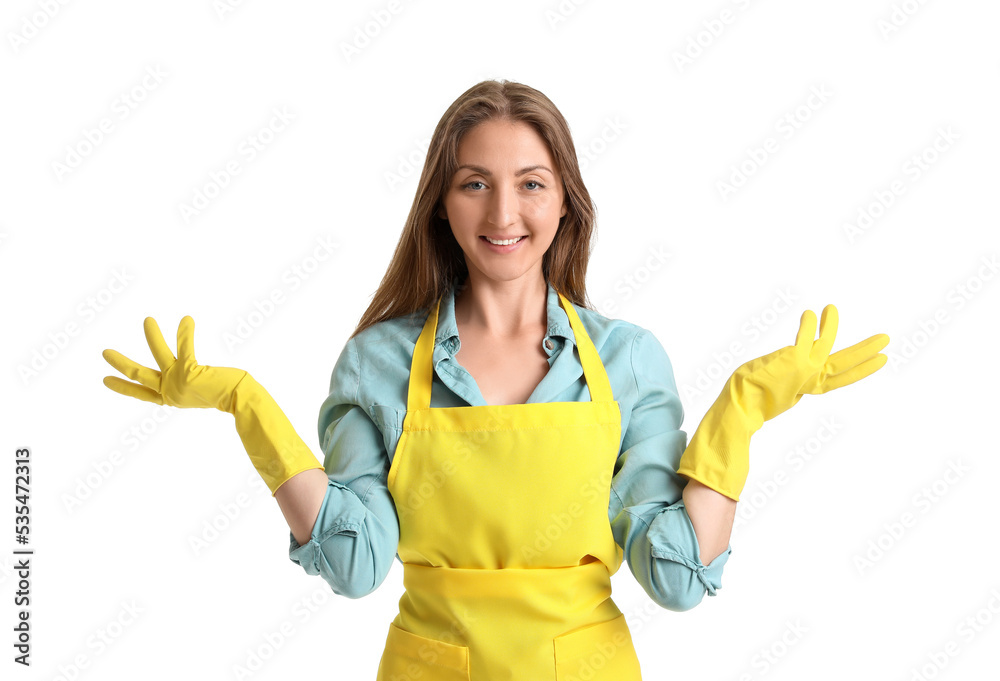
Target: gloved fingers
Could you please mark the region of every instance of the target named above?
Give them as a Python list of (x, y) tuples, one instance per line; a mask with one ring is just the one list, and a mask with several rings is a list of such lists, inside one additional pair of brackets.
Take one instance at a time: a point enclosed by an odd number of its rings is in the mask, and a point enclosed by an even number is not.
[(847, 348), (840, 350), (829, 357), (826, 364), (826, 371), (828, 375), (840, 374), (874, 356), (882, 350), (889, 343), (889, 337), (885, 334), (876, 334)]
[(196, 363), (195, 357), (193, 336), (194, 332), (194, 322), (192, 316), (184, 316), (180, 322), (178, 329), (177, 336), (178, 360), (189, 359)]
[(127, 377), (139, 383), (148, 388), (153, 389), (158, 388), (160, 384), (160, 372), (141, 365), (129, 359), (117, 351), (110, 349), (103, 350), (102, 356), (116, 369)]
[(810, 359), (816, 364), (821, 365), (825, 363), (833, 346), (839, 323), (839, 315), (835, 306), (831, 304), (827, 304), (823, 309), (820, 321), (820, 337), (813, 345), (810, 354)]
[(796, 338), (795, 345), (808, 351), (810, 348), (815, 338), (816, 326), (816, 316), (812, 311), (807, 309), (803, 313), (800, 319), (800, 326)]
[(106, 386), (114, 391), (126, 396), (133, 397), (141, 400), (158, 404), (163, 404), (162, 395), (156, 391), (138, 384), (132, 383), (118, 377), (112, 376), (107, 376), (102, 380)]
[(151, 351), (161, 371), (165, 371), (175, 360), (174, 355), (166, 343), (155, 320), (151, 316), (144, 319), (144, 332)]
[(828, 392), (860, 380), (872, 374), (886, 364), (887, 360), (887, 356), (883, 354), (876, 354), (876, 355), (864, 361), (856, 366), (841, 373), (831, 376), (827, 376), (819, 388), (821, 392)]

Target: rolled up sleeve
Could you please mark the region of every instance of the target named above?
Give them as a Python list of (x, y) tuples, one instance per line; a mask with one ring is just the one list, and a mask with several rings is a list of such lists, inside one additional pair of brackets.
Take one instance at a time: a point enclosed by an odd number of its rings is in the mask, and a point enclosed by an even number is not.
[(386, 484), (389, 462), (381, 432), (358, 401), (360, 373), (355, 338), (350, 338), (333, 370), (329, 393), (320, 410), (319, 431), (329, 483), (309, 540), (301, 546), (289, 532), (289, 558), (311, 575), (320, 575), (337, 594), (358, 599), (372, 592), (383, 582), (390, 569), (398, 547), (399, 526), (394, 504)]
[(639, 329), (632, 342), (631, 359), (637, 394), (612, 481), (609, 514), (615, 539), (621, 545), (632, 574), (654, 602), (667, 609), (681, 612), (695, 607), (707, 594), (713, 597), (721, 586), (722, 572), (732, 550), (730, 546), (707, 566), (701, 563), (698, 540), (682, 499), (685, 479), (675, 472), (687, 442), (686, 433), (680, 429), (683, 419), (683, 411), (668, 356), (659, 341), (647, 329)]

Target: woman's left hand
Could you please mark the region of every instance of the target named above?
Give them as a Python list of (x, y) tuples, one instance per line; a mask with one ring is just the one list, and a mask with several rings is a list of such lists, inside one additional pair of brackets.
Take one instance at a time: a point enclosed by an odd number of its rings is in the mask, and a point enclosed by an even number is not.
[(875, 372), (887, 362), (887, 356), (879, 353), (890, 342), (887, 334), (876, 334), (847, 348), (830, 355), (837, 331), (839, 318), (836, 307), (830, 304), (823, 309), (820, 321), (820, 337), (816, 340), (816, 315), (808, 309), (802, 315), (795, 343), (744, 364), (738, 368), (730, 379), (730, 394), (754, 422), (769, 420), (795, 405), (804, 394), (821, 394), (855, 382)]
[(857, 381), (875, 372), (887, 362), (887, 356), (879, 352), (890, 342), (887, 334), (878, 334), (830, 355), (838, 324), (837, 309), (828, 304), (822, 312), (819, 340), (815, 339), (816, 315), (808, 309), (803, 313), (795, 343), (741, 365), (728, 380), (721, 393), (701, 421), (679, 461), (678, 472), (738, 501), (749, 471), (749, 439), (766, 421), (791, 408), (806, 394), (824, 393)]

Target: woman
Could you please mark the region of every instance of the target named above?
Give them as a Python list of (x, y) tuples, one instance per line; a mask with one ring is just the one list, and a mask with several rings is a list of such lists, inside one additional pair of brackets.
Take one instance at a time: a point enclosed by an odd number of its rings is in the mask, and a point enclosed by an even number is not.
[(403, 565), (404, 593), (389, 631), (377, 679), (640, 679), (639, 665), (623, 615), (612, 600), (610, 578), (625, 560), (650, 597), (666, 609), (687, 610), (720, 587), (737, 500), (746, 478), (750, 436), (768, 419), (790, 407), (805, 393), (820, 393), (857, 380), (884, 365), (882, 334), (830, 356), (837, 320), (833, 306), (825, 308), (817, 342), (814, 313), (804, 312), (796, 344), (747, 363), (735, 372), (685, 449), (682, 412), (669, 359), (654, 335), (637, 325), (601, 316), (586, 304), (585, 277), (594, 222), (594, 209), (582, 180), (568, 126), (556, 107), (538, 90), (508, 81), (485, 81), (469, 89), (446, 110), (433, 135), (414, 203), (386, 276), (336, 364), (318, 424), (326, 466), (313, 456), (264, 389), (244, 370), (197, 365), (193, 354), (193, 320), (185, 316), (178, 329), (178, 359), (174, 358), (151, 317), (144, 326), (159, 372), (140, 366), (111, 350), (104, 351), (108, 362), (141, 385), (107, 376), (107, 386), (126, 395), (177, 406), (213, 407), (235, 414), (237, 431), (291, 527), (289, 557), (311, 574), (321, 574), (336, 593), (357, 599), (378, 587), (397, 555)]

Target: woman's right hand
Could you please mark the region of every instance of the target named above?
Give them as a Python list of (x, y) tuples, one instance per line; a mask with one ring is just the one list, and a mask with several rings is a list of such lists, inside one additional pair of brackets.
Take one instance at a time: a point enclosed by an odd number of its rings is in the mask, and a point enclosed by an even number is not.
[(106, 376), (103, 381), (107, 387), (121, 394), (153, 403), (184, 408), (214, 408), (231, 413), (233, 390), (248, 373), (243, 370), (225, 367), (215, 367), (197, 364), (193, 346), (194, 320), (186, 315), (180, 322), (177, 334), (178, 355), (176, 359), (165, 341), (155, 320), (149, 316), (144, 321), (145, 335), (154, 359), (159, 367), (159, 371), (140, 365), (114, 350), (107, 349), (101, 354), (113, 367), (137, 383), (130, 382), (116, 376)]

